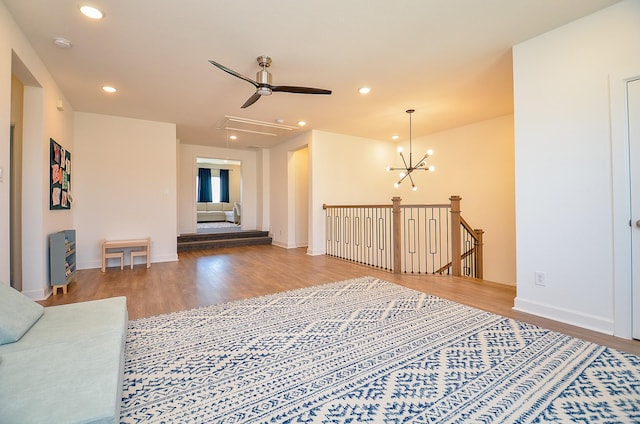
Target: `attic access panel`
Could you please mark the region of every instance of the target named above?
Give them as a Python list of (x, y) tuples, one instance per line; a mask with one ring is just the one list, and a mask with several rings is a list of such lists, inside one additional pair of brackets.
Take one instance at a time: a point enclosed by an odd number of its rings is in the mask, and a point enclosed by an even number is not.
[(225, 115), (217, 127), (217, 129), (223, 130), (244, 132), (249, 133), (275, 137), (286, 136), (290, 136), (292, 132), (298, 130), (298, 127), (281, 124), (277, 123), (273, 123)]

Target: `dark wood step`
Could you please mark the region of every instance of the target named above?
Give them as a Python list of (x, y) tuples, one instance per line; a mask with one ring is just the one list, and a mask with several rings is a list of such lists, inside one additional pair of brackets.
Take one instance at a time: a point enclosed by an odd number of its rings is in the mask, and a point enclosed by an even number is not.
[(217, 248), (267, 244), (271, 244), (272, 240), (267, 231), (237, 231), (239, 232), (221, 233), (214, 233), (192, 234), (182, 235), (177, 238), (177, 252)]
[(177, 238), (178, 243), (182, 242), (186, 242), (202, 240), (209, 240), (226, 239), (241, 238), (264, 237), (268, 237), (269, 235), (268, 231), (250, 230), (246, 230), (244, 231), (221, 232), (209, 233), (202, 233), (186, 234), (182, 235)]

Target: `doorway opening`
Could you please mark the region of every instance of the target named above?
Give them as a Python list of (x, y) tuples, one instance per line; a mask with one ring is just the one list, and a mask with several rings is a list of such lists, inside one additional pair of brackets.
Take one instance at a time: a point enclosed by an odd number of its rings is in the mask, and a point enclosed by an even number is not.
[(20, 167), (15, 165), (21, 161), (20, 146), (16, 146), (15, 129), (15, 124), (10, 124), (10, 209), (9, 213), (10, 217), (10, 286), (19, 291), (22, 291), (22, 282), (21, 271), (22, 267), (21, 236), (22, 225), (21, 214), (21, 179), (19, 176)]
[(636, 195), (640, 186), (640, 162), (637, 154), (640, 150), (640, 121), (637, 114), (640, 109), (640, 68), (625, 70), (621, 73), (610, 76), (612, 157), (613, 195), (613, 229), (614, 253), (613, 258), (614, 282), (614, 335), (619, 337), (640, 339), (640, 256), (636, 253), (640, 248), (640, 213), (640, 196)]
[(11, 89), (11, 116), (9, 150), (9, 169), (8, 174), (10, 195), (9, 210), (10, 228), (9, 232), (10, 246), (9, 258), (10, 262), (10, 273), (9, 280), (11, 287), (19, 291), (23, 290), (22, 277), (22, 202), (22, 187), (23, 127), (24, 85), (16, 75), (12, 74)]
[(630, 194), (631, 216), (630, 224), (631, 230), (631, 267), (632, 285), (631, 289), (632, 295), (632, 338), (640, 340), (640, 255), (636, 252), (640, 251), (640, 194), (640, 141), (640, 75), (638, 78), (628, 81), (626, 86), (627, 92), (627, 118), (629, 145)]
[(238, 232), (242, 230), (242, 195), (241, 162), (235, 160), (215, 158), (197, 157), (196, 162), (197, 167), (196, 180), (196, 228), (198, 234)]

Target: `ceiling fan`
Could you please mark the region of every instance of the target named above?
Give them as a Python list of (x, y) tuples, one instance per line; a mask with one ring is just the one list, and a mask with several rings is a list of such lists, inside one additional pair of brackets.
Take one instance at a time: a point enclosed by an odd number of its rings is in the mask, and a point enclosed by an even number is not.
[(262, 70), (257, 72), (255, 81), (224, 66), (214, 61), (209, 60), (210, 63), (220, 69), (236, 77), (244, 80), (250, 83), (256, 87), (256, 91), (240, 108), (246, 108), (255, 103), (261, 96), (270, 95), (274, 92), (283, 92), (303, 94), (324, 94), (329, 95), (333, 91), (324, 89), (293, 86), (279, 86), (271, 84), (271, 75), (266, 69), (271, 65), (272, 59), (267, 56), (258, 56), (257, 61)]

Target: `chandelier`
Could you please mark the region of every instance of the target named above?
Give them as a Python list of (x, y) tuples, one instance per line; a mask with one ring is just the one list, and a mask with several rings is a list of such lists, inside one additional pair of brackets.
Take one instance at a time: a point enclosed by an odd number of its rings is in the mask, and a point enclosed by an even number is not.
[(386, 171), (401, 171), (399, 175), (399, 180), (393, 185), (397, 188), (408, 177), (411, 183), (412, 190), (416, 191), (417, 187), (412, 176), (412, 171), (421, 170), (433, 172), (436, 168), (432, 165), (427, 167), (426, 159), (433, 154), (433, 150), (428, 150), (420, 160), (414, 166), (412, 160), (412, 145), (411, 122), (411, 114), (415, 112), (414, 108), (405, 111), (409, 114), (410, 125), (409, 150), (409, 159), (408, 164), (405, 158), (402, 147), (398, 147), (398, 151), (405, 167), (399, 167), (399, 168), (388, 166)]

